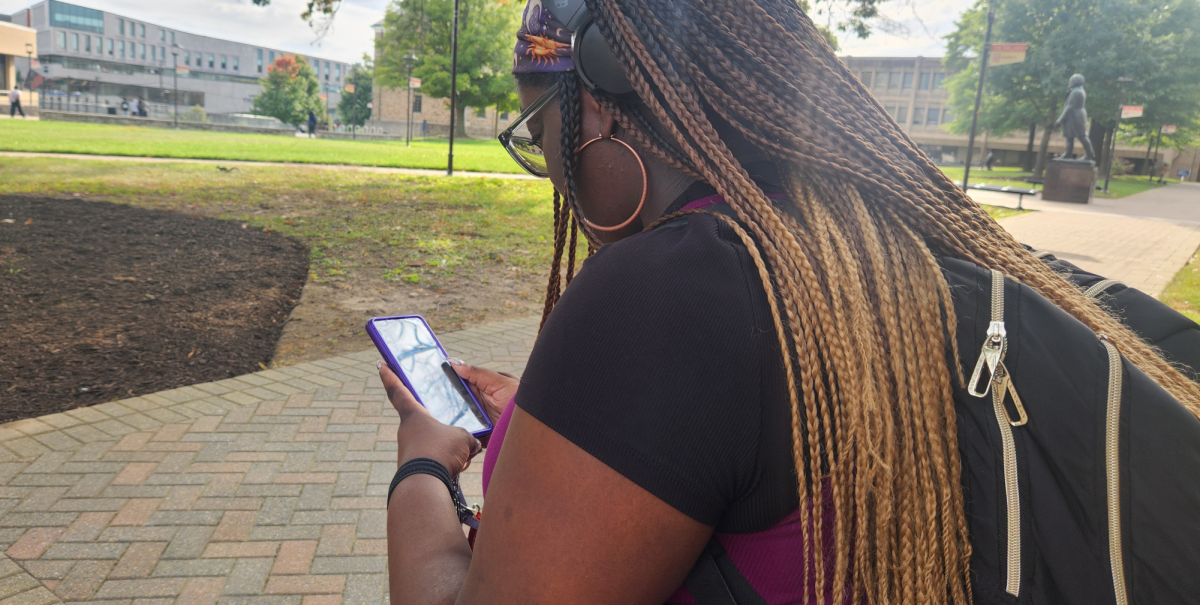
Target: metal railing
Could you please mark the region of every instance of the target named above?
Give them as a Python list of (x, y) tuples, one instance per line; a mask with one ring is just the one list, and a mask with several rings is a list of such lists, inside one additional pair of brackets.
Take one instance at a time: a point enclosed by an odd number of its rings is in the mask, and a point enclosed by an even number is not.
[[(153, 103), (146, 102), (142, 104), (145, 110), (146, 116), (139, 116), (126, 109), (122, 109), (120, 104), (115, 105), (110, 102), (103, 102), (97, 103), (93, 100), (82, 96), (46, 95), (41, 98), (41, 108), (50, 111), (59, 111), (88, 114), (107, 115), (118, 117), (173, 119), (173, 107), (167, 104)], [(181, 110), (180, 117), (181, 121), (185, 119), (185, 112)]]

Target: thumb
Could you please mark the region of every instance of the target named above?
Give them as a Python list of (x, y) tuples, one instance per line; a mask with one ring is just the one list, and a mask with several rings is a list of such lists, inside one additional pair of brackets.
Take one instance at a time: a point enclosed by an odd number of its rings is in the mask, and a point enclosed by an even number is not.
[(384, 362), (378, 361), (377, 366), (381, 380), (390, 401), (399, 414), (402, 420), (414, 414), (428, 414), (427, 410), (420, 404), (401, 380)]

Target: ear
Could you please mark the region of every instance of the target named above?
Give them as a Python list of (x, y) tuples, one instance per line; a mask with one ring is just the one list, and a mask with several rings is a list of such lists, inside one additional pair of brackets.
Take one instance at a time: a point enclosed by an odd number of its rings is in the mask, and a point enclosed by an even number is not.
[(589, 92), (581, 86), (581, 98), (583, 109), (583, 118), (582, 123), (584, 127), (583, 140), (592, 139), (594, 133), (604, 137), (612, 137), (616, 128), (615, 116), (611, 115)]

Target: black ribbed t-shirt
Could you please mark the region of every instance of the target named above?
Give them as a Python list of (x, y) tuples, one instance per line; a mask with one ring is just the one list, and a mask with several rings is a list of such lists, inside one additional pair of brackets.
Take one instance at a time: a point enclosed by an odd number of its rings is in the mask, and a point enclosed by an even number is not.
[(780, 348), (758, 271), (742, 242), (730, 228), (710, 215), (691, 215), (606, 246), (586, 261), (552, 312), (533, 349), (516, 398), (518, 406), (596, 458), (683, 513), (724, 533), (752, 533), (770, 528), (798, 507), (797, 480), (792, 455), (791, 418)]

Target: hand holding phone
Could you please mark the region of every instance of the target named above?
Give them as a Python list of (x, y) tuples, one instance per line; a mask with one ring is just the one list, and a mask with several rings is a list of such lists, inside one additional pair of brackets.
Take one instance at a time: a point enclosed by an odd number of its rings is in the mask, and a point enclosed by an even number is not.
[(374, 317), (367, 322), (366, 330), (389, 367), (405, 385), (416, 400), (430, 412), (431, 416), (446, 425), (463, 428), (479, 439), (492, 431), (492, 422), (467, 386), (447, 361), (447, 354), (423, 318), (419, 316)]

